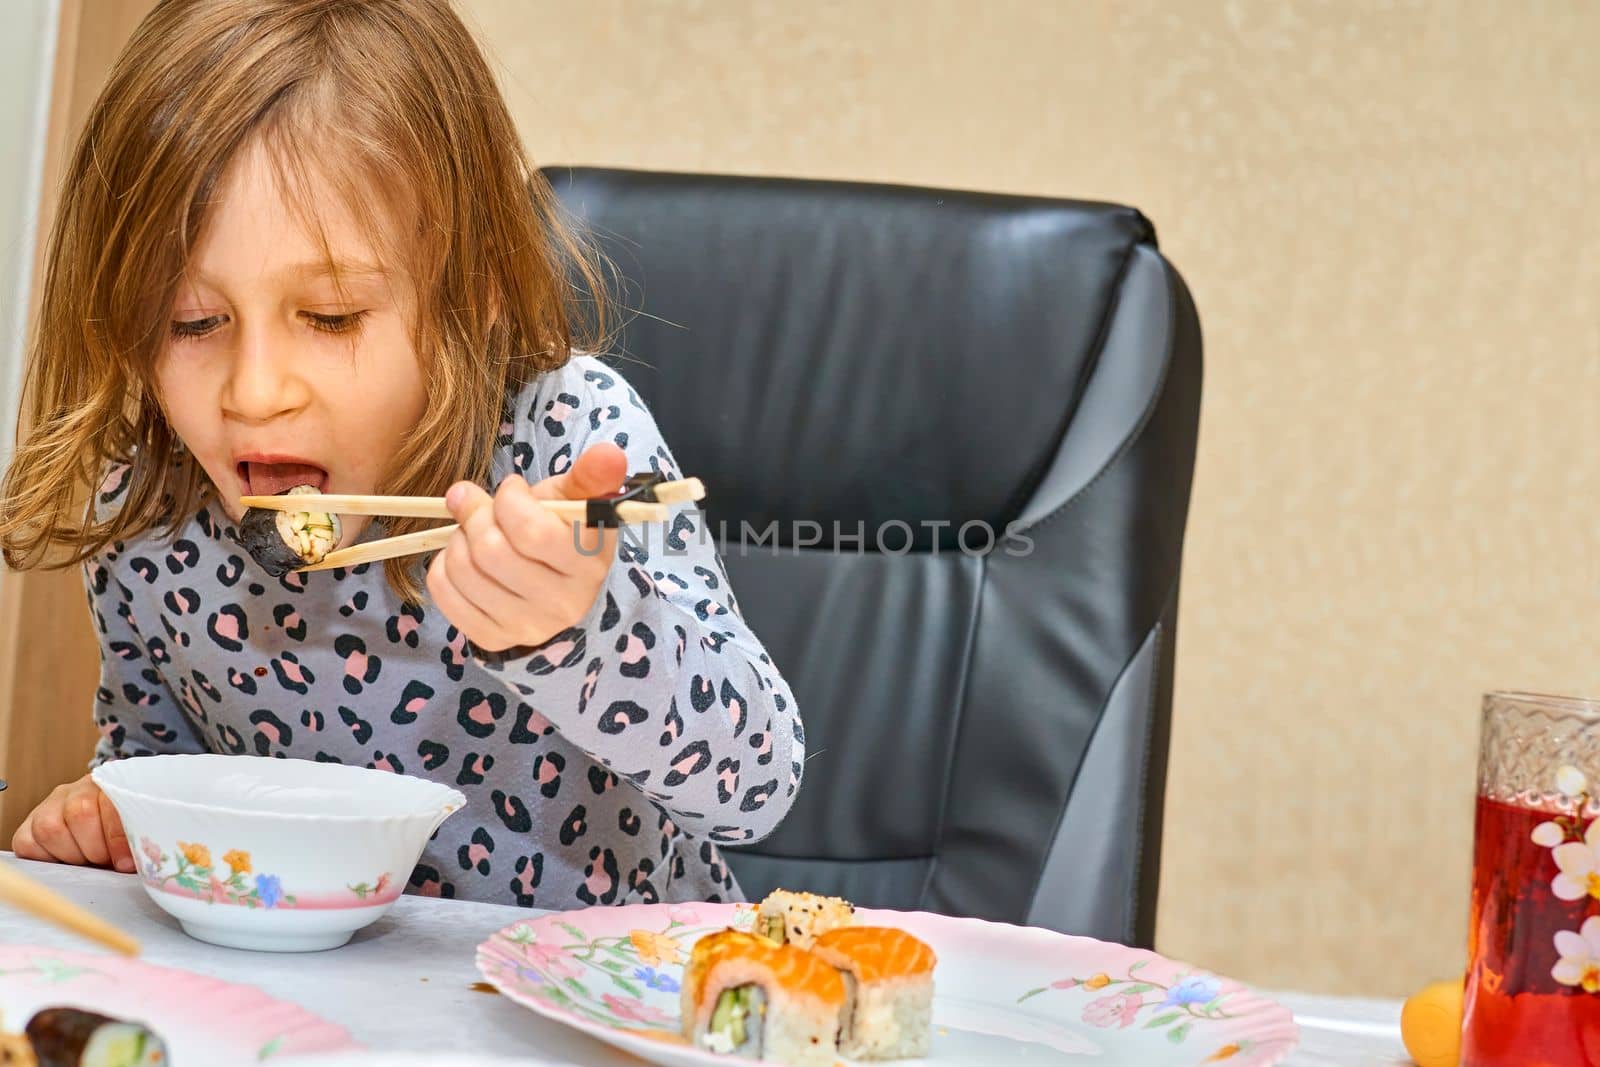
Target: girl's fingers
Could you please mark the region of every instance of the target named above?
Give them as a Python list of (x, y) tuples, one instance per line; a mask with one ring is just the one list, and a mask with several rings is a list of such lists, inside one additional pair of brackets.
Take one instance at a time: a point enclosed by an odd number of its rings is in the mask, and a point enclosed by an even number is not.
[(537, 586), (522, 585), (516, 590), (508, 588), (495, 577), (476, 564), (467, 538), (459, 534), (453, 537), (442, 553), (451, 583), (462, 596), (489, 619), (509, 623), (533, 612), (537, 608), (525, 598), (528, 594), (537, 592)]
[(502, 482), (493, 499), (493, 517), (503, 536), (521, 556), (539, 561), (564, 574), (582, 573), (596, 566), (608, 567), (614, 548), (615, 534), (613, 530), (588, 529), (573, 521), (555, 516), (537, 503), (540, 496), (518, 477), (513, 476)]
[(111, 864), (118, 871), (124, 873), (134, 873), (135, 866), (126, 832), (121, 822), (119, 813), (104, 792), (97, 789), (101, 822)]
[(475, 645), (487, 651), (500, 651), (513, 645), (496, 623), (462, 595), (450, 576), (445, 552), (439, 552), (427, 570), (426, 585), (434, 601), (447, 618)]
[[(546, 587), (556, 572), (538, 557), (520, 551), (513, 541), (512, 534), (501, 524), (498, 506), (480, 508), (462, 525), (463, 541), (472, 565), (486, 578), (514, 593), (526, 597)], [(452, 574), (459, 580), (463, 577), (458, 561), (452, 560)]]
[(101, 820), (97, 790), (91, 785), (80, 783), (71, 789), (66, 800), (65, 809), (65, 821), (79, 852), (87, 863), (96, 866), (109, 866), (110, 855), (105, 837), (105, 830)]
[(31, 836), (36, 846), (44, 854), (38, 858), (71, 864), (83, 865), (85, 858), (78, 846), (65, 818), (66, 787), (59, 787), (29, 817)]

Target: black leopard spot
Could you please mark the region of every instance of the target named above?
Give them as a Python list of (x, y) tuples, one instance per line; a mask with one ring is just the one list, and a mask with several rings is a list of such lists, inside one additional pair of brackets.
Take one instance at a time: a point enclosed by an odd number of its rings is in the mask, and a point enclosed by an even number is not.
[(274, 747), (287, 748), (292, 744), (292, 728), (269, 709), (259, 709), (250, 713), (247, 720), (257, 728), (253, 740), (256, 753), (261, 756), (271, 755)]
[(475, 738), (486, 738), (493, 734), (497, 723), (505, 715), (507, 704), (505, 696), (499, 692), (487, 693), (475, 688), (468, 688), (461, 693), (458, 709), (457, 722), (464, 732)]
[(487, 772), (491, 770), (495, 761), (492, 754), (487, 754), (468, 753), (464, 758), (456, 780), (456, 785), (474, 785), (482, 783)]
[(635, 702), (626, 700), (619, 700), (611, 703), (598, 719), (596, 724), (601, 733), (611, 735), (620, 734), (630, 726), (644, 722), (648, 717), (647, 710)]
[(447, 746), (434, 741), (424, 740), (419, 743), (417, 750), (418, 754), (423, 760), (423, 769), (430, 771), (442, 766), (449, 760), (449, 750)]
[(741, 812), (750, 813), (759, 810), (776, 792), (778, 784), (776, 778), (761, 785), (755, 786), (746, 791), (740, 805)]
[(585, 833), (586, 827), (585, 819), (587, 813), (584, 805), (580, 804), (574, 807), (559, 829), (558, 836), (562, 845), (569, 846)]
[(232, 604), (224, 606), (209, 616), (206, 629), (208, 634), (214, 642), (226, 650), (232, 652), (243, 651), (243, 641), (249, 637), (248, 621), (241, 607)]
[(391, 713), (390, 717), (392, 722), (399, 725), (407, 725), (416, 721), (420, 712), (425, 709), (427, 700), (435, 694), (433, 688), (418, 680), (411, 680), (407, 684)]
[[(612, 850), (595, 847), (590, 854), (590, 863), (585, 869), (585, 882), (576, 889), (576, 896), (583, 902), (590, 905), (615, 903), (620, 889), (617, 860)], [(592, 887), (600, 888), (598, 894)]]
[(697, 674), (691, 678), (689, 694), (691, 706), (695, 712), (702, 713), (709, 709), (715, 701), (716, 693), (713, 683), (709, 679)]
[(491, 870), (489, 855), (494, 851), (495, 843), (493, 839), (483, 827), (479, 827), (474, 830), (468, 843), (459, 847), (457, 856), (459, 864), (463, 870), (471, 870), (475, 868), (480, 875), (488, 875)]
[(531, 816), (525, 803), (518, 797), (506, 793), (500, 790), (493, 790), (490, 796), (497, 815), (508, 830), (518, 834), (530, 832), (532, 826)]
[(364, 745), (369, 741), (373, 733), (371, 724), (362, 718), (352, 709), (341, 706), (337, 710), (342, 722), (351, 729), (353, 739), (359, 744)]
[(698, 740), (689, 744), (672, 759), (670, 771), (663, 780), (663, 784), (669, 788), (680, 785), (693, 775), (702, 772), (710, 765), (711, 755), (708, 742), (704, 740)]
[(534, 760), (531, 769), (533, 781), (539, 784), (540, 791), (547, 799), (555, 797), (559, 791), (561, 782), (561, 775), (565, 768), (566, 761), (561, 754), (552, 752), (539, 755)]

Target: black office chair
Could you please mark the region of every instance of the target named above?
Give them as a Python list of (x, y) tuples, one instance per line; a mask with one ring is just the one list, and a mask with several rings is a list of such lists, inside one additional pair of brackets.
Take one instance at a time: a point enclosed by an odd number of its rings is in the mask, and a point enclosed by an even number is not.
[(790, 815), (771, 837), (728, 858), (752, 898), (780, 885), (842, 895), (862, 904), (975, 915), (1145, 945), (1153, 939), (1181, 554), (1193, 467), (1201, 383), (1201, 336), (1192, 300), (1137, 210), (1102, 204), (861, 184), (576, 169), (545, 172), (568, 209), (589, 228), (626, 280), (625, 303), (638, 310), (621, 335), (622, 371), (652, 407), (681, 465), (709, 484), (708, 520), (727, 529), (726, 562), (742, 610), (792, 685), (806, 726), (809, 753), (804, 784)]

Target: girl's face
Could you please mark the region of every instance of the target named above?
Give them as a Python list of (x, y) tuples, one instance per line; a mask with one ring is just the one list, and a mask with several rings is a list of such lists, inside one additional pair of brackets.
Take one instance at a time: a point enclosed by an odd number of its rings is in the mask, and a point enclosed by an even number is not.
[[(426, 407), (425, 382), (413, 341), (414, 299), (403, 277), (385, 271), (376, 251), (329, 184), (314, 178), (306, 188), (320, 214), (327, 252), (279, 191), (272, 160), (260, 146), (245, 148), (219, 184), (170, 316), (171, 333), (157, 362), (157, 388), (172, 428), (211, 478), (226, 513), (236, 522), (243, 516), (240, 496), (273, 494), (302, 483), (333, 493), (374, 493)], [(368, 519), (352, 516), (344, 519), (345, 544), (358, 537)], [(328, 252), (340, 269), (338, 286), (328, 272)]]

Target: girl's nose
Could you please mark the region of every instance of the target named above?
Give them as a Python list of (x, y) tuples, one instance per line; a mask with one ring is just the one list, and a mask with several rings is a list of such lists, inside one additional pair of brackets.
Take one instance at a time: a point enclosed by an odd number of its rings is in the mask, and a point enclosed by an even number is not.
[(292, 340), (266, 327), (241, 329), (223, 399), (225, 413), (247, 421), (263, 422), (296, 412), (308, 404), (312, 393), (299, 370)]

